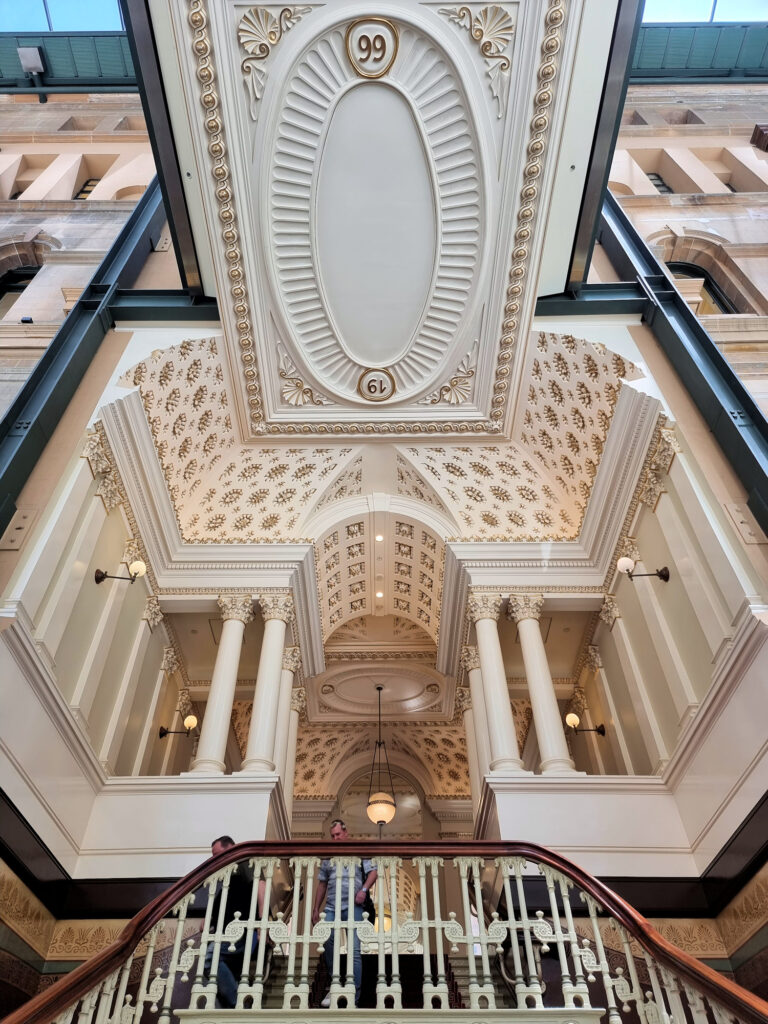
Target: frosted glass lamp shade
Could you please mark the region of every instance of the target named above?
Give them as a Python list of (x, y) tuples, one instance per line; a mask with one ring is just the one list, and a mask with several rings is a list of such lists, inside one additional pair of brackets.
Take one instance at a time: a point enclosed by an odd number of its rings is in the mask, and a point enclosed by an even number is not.
[(618, 572), (627, 575), (633, 572), (635, 565), (635, 561), (627, 556), (621, 556), (617, 562), (617, 568)]
[(147, 565), (141, 560), (139, 559), (134, 561), (129, 565), (128, 570), (130, 575), (135, 578), (143, 577), (147, 571)]
[(183, 723), (185, 729), (189, 731), (197, 727), (198, 721), (196, 714), (191, 713), (185, 717)]
[(580, 721), (580, 717), (575, 711), (571, 711), (566, 714), (565, 719), (566, 725), (570, 727), (575, 729), (579, 727)]
[(367, 814), (370, 820), (375, 824), (387, 824), (391, 822), (395, 814), (395, 803), (392, 796), (383, 792), (378, 792), (371, 795), (367, 807)]

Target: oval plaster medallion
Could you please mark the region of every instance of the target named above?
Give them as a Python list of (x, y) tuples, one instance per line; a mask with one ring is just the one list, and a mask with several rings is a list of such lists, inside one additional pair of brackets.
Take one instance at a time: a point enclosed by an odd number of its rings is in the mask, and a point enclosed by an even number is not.
[(343, 23), (314, 41), (295, 62), (287, 78), (274, 130), (269, 200), (270, 246), (275, 285), (287, 324), (286, 343), (294, 359), (323, 391), (357, 403), (367, 402), (356, 389), (362, 372), (372, 366), (386, 367), (395, 382), (391, 400), (405, 400), (435, 385), (471, 307), (483, 240), (483, 200), (477, 136), (457, 72), (435, 42), (411, 26), (397, 23), (398, 47), (384, 50), (391, 59), (389, 70), (373, 82), (360, 77), (344, 44), (350, 23)]

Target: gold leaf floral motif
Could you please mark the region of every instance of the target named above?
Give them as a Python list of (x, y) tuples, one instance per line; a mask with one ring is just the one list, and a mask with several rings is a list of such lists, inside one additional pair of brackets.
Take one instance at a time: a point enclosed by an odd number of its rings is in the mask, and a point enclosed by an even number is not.
[(471, 352), (467, 353), (448, 382), (426, 396), (420, 404), (436, 405), (441, 402), (445, 402), (450, 405), (460, 405), (472, 398), (472, 379), (475, 374), (477, 347), (477, 340)]
[(241, 18), (238, 28), (238, 42), (249, 55), (240, 64), (250, 96), (250, 113), (253, 120), (257, 120), (257, 105), (263, 93), (264, 83), (266, 79), (266, 69), (263, 62), (267, 59), (272, 49), (289, 30), (305, 15), (312, 11), (310, 6), (286, 7), (281, 10), (277, 18), (266, 8), (252, 8)]

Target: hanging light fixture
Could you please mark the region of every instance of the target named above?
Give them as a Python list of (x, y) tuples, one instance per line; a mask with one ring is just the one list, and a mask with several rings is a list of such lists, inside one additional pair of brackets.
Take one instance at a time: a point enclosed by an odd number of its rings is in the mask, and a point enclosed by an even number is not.
[[(389, 824), (395, 816), (396, 806), (393, 782), (385, 745), (382, 734), (381, 700), (382, 684), (376, 687), (378, 694), (378, 739), (375, 747), (372, 764), (367, 807), (367, 815), (371, 821), (379, 826), (380, 834), (384, 824)], [(382, 773), (385, 767), (389, 783), (389, 792), (385, 791), (382, 786)], [(378, 789), (374, 792), (374, 781)]]

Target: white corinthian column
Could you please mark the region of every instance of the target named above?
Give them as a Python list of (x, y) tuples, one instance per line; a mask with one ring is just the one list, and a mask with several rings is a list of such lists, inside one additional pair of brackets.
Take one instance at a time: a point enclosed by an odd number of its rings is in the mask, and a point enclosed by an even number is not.
[(223, 595), (217, 600), (222, 613), (223, 625), (208, 700), (203, 718), (196, 757), (190, 771), (217, 775), (225, 771), (225, 753), (237, 681), (245, 625), (253, 619), (253, 598), (249, 595)]
[(497, 622), (502, 603), (501, 596), (470, 591), (468, 603), (468, 614), (475, 627), (480, 664), (490, 749), (490, 771), (524, 771), (519, 753), (499, 637)]
[(471, 646), (464, 646), (462, 650), (461, 663), (467, 674), (471, 698), (472, 714), (480, 784), (482, 789), (482, 781), (489, 770), (490, 760), (490, 751), (488, 731), (488, 726), (479, 656), (477, 647)]
[(289, 647), (284, 649), (282, 661), (282, 671), (281, 676), (274, 750), (274, 761), (276, 769), (284, 784), (286, 775), (286, 758), (288, 747), (289, 722), (291, 711), (291, 697), (295, 674), (301, 664), (300, 651), (299, 647)]
[(538, 595), (520, 595), (512, 594), (509, 599), (508, 614), (517, 624), (528, 688), (541, 758), (540, 769), (542, 774), (565, 773), (574, 773), (574, 765), (569, 753), (539, 624), (539, 619), (544, 603), (543, 597)]
[(275, 768), (274, 753), (286, 626), (293, 619), (294, 607), (292, 595), (288, 592), (274, 595), (266, 595), (260, 598), (260, 605), (265, 624), (254, 696), (246, 754), (242, 767), (243, 772), (273, 772)]

